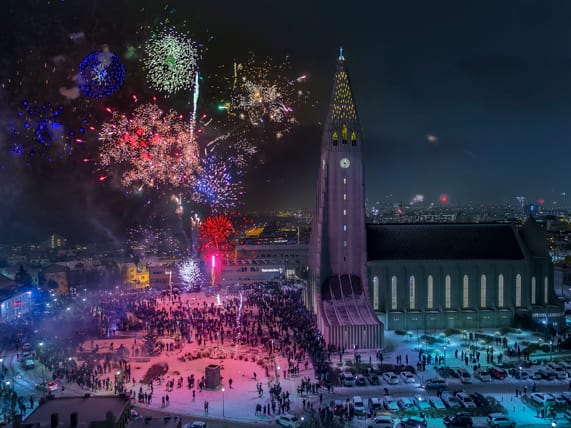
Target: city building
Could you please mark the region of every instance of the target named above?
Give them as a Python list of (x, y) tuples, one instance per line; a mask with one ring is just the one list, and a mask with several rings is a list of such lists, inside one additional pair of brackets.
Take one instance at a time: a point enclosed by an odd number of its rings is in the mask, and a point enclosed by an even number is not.
[(0, 322), (10, 322), (26, 314), (32, 310), (32, 291), (20, 289), (16, 282), (0, 274)]
[(383, 339), (383, 327), (372, 308), (368, 294), (363, 160), (362, 153), (362, 135), (345, 61), (341, 50), (337, 63), (331, 100), (322, 135), (320, 161), (316, 197), (316, 207), (314, 212), (309, 249), (309, 282), (304, 298), (308, 308), (316, 313), (318, 328), (327, 343), (346, 348), (381, 348)]

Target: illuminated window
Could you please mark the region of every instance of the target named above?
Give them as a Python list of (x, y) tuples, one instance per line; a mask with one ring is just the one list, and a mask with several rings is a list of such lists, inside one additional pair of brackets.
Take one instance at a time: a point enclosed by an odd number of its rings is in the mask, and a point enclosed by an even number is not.
[(504, 278), (503, 274), (499, 274), (498, 279), (498, 307), (504, 307)]
[(337, 132), (334, 132), (332, 136), (332, 141), (334, 146), (336, 146), (338, 143), (338, 136)]
[(348, 243), (347, 245), (347, 241), (343, 241), (344, 248), (345, 247), (347, 247)]
[(544, 293), (544, 303), (547, 304), (548, 302), (548, 293), (549, 289), (548, 287), (549, 283), (548, 278), (546, 275), (544, 278), (544, 285), (543, 289)]
[(356, 143), (357, 137), (355, 132), (352, 132), (351, 136), (352, 146), (356, 146)]
[(347, 194), (343, 194), (343, 199), (346, 200), (347, 200)]
[(393, 275), (391, 279), (391, 307), (392, 311), (397, 309), (397, 280), (396, 276)]
[(377, 276), (373, 277), (373, 306), (374, 310), (378, 310), (379, 308), (379, 280)]
[(415, 278), (414, 276), (410, 276), (409, 281), (409, 308), (414, 310), (415, 306)]
[(346, 124), (343, 124), (342, 127), (341, 132), (342, 136), (342, 140), (343, 144), (346, 144), (347, 142), (348, 130)]
[(343, 215), (346, 216), (347, 215), (347, 211), (345, 208), (343, 211)]
[(534, 305), (536, 304), (536, 279), (534, 275), (531, 280), (531, 304)]
[(486, 293), (487, 289), (486, 280), (486, 276), (484, 273), (482, 276), (481, 274), (480, 287), (480, 307), (485, 308), (486, 306), (487, 297)]
[(469, 279), (468, 275), (464, 275), (463, 278), (463, 307), (465, 308), (469, 307)]
[(433, 309), (433, 296), (434, 298), (433, 289), (433, 279), (432, 275), (429, 275), (427, 279), (427, 308), (429, 309)]
[(451, 279), (450, 275), (446, 275), (445, 280), (445, 308), (448, 309), (451, 307)]
[(347, 184), (347, 179), (345, 178), (343, 178), (343, 184)]
[(346, 233), (347, 229), (347, 225), (343, 225), (343, 229)]
[(522, 305), (522, 288), (521, 275), (517, 273), (516, 278), (515, 299), (515, 306), (517, 307), (521, 307)]

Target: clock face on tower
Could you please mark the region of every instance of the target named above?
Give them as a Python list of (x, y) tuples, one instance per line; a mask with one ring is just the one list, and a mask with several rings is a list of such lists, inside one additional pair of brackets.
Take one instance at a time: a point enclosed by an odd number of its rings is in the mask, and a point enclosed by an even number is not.
[(340, 161), (340, 166), (343, 168), (348, 168), (350, 166), (350, 162), (348, 158), (342, 158)]

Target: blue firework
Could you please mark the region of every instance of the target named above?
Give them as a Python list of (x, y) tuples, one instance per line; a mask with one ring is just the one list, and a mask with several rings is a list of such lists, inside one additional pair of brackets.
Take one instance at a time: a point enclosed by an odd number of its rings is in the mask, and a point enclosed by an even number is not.
[(125, 78), (125, 68), (117, 55), (107, 50), (93, 52), (84, 58), (79, 65), (79, 70), (78, 85), (81, 92), (89, 97), (100, 98), (110, 95), (116, 91), (123, 85)]

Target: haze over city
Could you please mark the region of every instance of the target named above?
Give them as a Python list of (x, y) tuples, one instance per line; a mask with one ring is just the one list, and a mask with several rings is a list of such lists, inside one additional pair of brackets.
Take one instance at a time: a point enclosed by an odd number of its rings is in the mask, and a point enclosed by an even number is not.
[[(517, 204), (516, 196), (525, 196), (530, 203), (543, 199), (546, 206), (566, 206), (567, 152), (571, 59), (566, 43), (570, 35), (571, 4), (561, 1), (395, 2), (355, 5), (342, 2), (303, 2), (271, 3), (263, 1), (202, 3), (138, 1), (10, 1), (6, 3), (1, 39), (4, 65), (0, 74), (1, 113), (0, 156), (0, 228), (3, 240), (39, 239), (54, 231), (65, 231), (82, 239), (123, 235), (125, 227), (148, 223), (160, 216), (165, 223), (177, 218), (170, 195), (182, 194), (186, 213), (209, 211), (192, 199), (190, 188), (146, 187), (139, 192), (120, 184), (120, 166), (106, 170), (99, 165), (102, 125), (111, 119), (107, 108), (125, 115), (153, 99), (166, 111), (173, 109), (188, 118), (193, 110), (192, 91), (185, 89), (167, 94), (151, 86), (145, 76), (145, 41), (160, 28), (174, 27), (194, 40), (199, 48), (200, 93), (194, 112), (208, 117), (200, 125), (210, 141), (229, 129), (226, 114), (216, 108), (224, 100), (216, 84), (232, 78), (234, 64), (246, 64), (252, 52), (258, 62), (271, 58), (268, 76), (276, 77), (278, 65), (287, 60), (289, 81), (294, 92), (287, 130), (259, 127), (246, 137), (258, 148), (240, 174), (243, 185), (232, 208), (246, 213), (255, 210), (313, 208), (321, 132), (332, 83), (331, 77), (341, 45), (347, 62), (363, 132), (367, 203), (407, 203), (420, 193), (428, 204), (447, 194), (449, 204)], [(95, 99), (84, 92), (73, 93), (80, 62), (93, 51), (114, 51), (125, 66), (124, 84), (110, 95)], [(41, 109), (48, 103), (53, 110), (61, 104), (63, 134), (88, 127), (80, 142), (68, 138), (47, 148), (34, 131), (37, 121), (47, 119)], [(63, 155), (54, 149), (63, 144), (73, 147)], [(32, 112), (22, 104), (35, 105)]]

